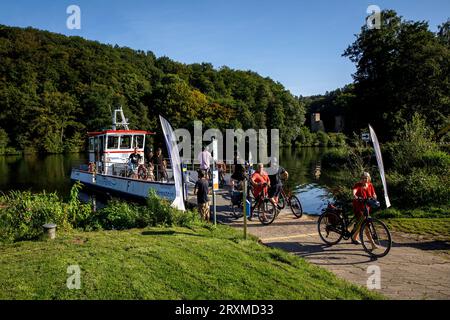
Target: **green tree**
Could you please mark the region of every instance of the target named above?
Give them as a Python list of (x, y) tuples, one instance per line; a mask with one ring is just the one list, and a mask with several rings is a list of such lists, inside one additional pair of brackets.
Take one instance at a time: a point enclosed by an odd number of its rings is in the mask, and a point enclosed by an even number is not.
[(355, 41), (343, 54), (356, 64), (357, 70), (354, 76), (356, 101), (352, 108), (353, 122), (363, 128), (368, 123), (372, 123), (381, 136), (385, 138), (392, 136), (397, 128), (403, 126), (406, 121), (410, 121), (413, 114), (417, 112), (421, 114), (429, 125), (436, 129), (442, 127), (449, 114), (450, 107), (448, 94), (450, 90), (449, 71), (450, 51), (444, 40), (447, 36), (448, 24), (441, 29), (441, 42), (437, 35), (429, 30), (428, 24), (424, 22), (405, 21), (392, 10), (382, 11), (382, 28), (370, 30), (365, 25)]
[(8, 135), (4, 129), (0, 128), (0, 154), (4, 153), (5, 148), (8, 146), (9, 140)]

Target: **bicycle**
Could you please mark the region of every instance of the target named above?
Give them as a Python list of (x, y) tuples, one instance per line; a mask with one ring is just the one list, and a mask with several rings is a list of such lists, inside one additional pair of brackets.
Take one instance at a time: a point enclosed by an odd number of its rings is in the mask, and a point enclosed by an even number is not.
[[(318, 229), (320, 237), (327, 245), (336, 245), (343, 239), (348, 240), (353, 237), (359, 225), (360, 225), (359, 237), (364, 250), (372, 257), (379, 258), (386, 256), (390, 251), (392, 244), (392, 239), (388, 228), (383, 222), (369, 215), (369, 208), (375, 210), (380, 208), (379, 202), (374, 199), (364, 199), (358, 198), (358, 201), (364, 202), (364, 207), (363, 216), (358, 219), (355, 217), (349, 218), (348, 214), (345, 214), (342, 209), (335, 205), (329, 204), (320, 217), (318, 221)], [(350, 232), (349, 227), (353, 224), (355, 224)]]
[(288, 196), (286, 193), (284, 189), (284, 187), (282, 187), (281, 192), (279, 196), (277, 206), (280, 211), (286, 207), (286, 202), (289, 207), (296, 218), (301, 218), (303, 214), (303, 209), (301, 203), (299, 199), (296, 195), (294, 195), (289, 190)]
[[(247, 195), (248, 193), (248, 198), (251, 202), (249, 220), (252, 220), (253, 216), (257, 216), (260, 222), (264, 225), (270, 225), (275, 219), (278, 215), (279, 211), (276, 205), (268, 198), (267, 194), (267, 190), (263, 188), (256, 198), (250, 196), (251, 187), (249, 185)], [(232, 191), (231, 200), (231, 210), (233, 218), (239, 218), (243, 216), (243, 193), (239, 191)]]

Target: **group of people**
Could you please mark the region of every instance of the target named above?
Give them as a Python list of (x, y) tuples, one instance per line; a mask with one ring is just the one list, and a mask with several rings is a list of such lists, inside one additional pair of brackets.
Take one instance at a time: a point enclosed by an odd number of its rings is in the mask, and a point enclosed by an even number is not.
[[(279, 166), (276, 159), (273, 159), (272, 165), (275, 169), (274, 174), (269, 176), (262, 163), (258, 164), (255, 171), (250, 175), (250, 182), (253, 195), (256, 199), (262, 196), (267, 196), (275, 205), (278, 204), (279, 198), (283, 185), (283, 180), (288, 179), (288, 173), (283, 167)], [(200, 168), (198, 172), (198, 180), (195, 185), (194, 192), (197, 196), (198, 210), (203, 220), (210, 221), (209, 199), (208, 194), (210, 193), (209, 184), (210, 161), (213, 161), (207, 149), (203, 149), (203, 153), (199, 154)], [(360, 181), (353, 186), (353, 210), (356, 217), (359, 218), (364, 214), (365, 207), (361, 199), (378, 199), (375, 190), (371, 182), (370, 173), (364, 172)], [(245, 180), (246, 170), (245, 166), (238, 161), (238, 156), (235, 156), (234, 171), (231, 177), (231, 186), (233, 187), (237, 181)], [(356, 230), (352, 239), (353, 243), (359, 244), (361, 240), (358, 240), (359, 230)]]
[[(255, 198), (267, 195), (274, 204), (278, 204), (279, 196), (282, 190), (283, 180), (288, 178), (288, 173), (283, 167), (279, 167), (276, 158), (272, 163), (276, 169), (275, 174), (270, 176), (266, 172), (262, 163), (258, 164), (255, 172), (252, 173), (250, 181), (253, 194)], [(208, 222), (210, 218), (209, 201), (208, 195), (210, 192), (209, 186), (210, 172), (210, 165), (213, 160), (212, 157), (207, 148), (204, 148), (198, 157), (200, 168), (198, 172), (198, 179), (194, 188), (194, 192), (197, 196), (197, 200), (198, 210), (202, 218)], [(231, 177), (230, 183), (232, 188), (240, 181), (245, 180), (246, 168), (238, 160), (238, 156), (236, 153), (234, 161), (234, 171)], [(225, 165), (218, 164), (219, 179), (225, 181), (225, 173), (226, 169)]]
[(163, 156), (161, 147), (157, 149), (155, 154), (153, 154), (153, 150), (149, 148), (146, 158), (146, 163), (142, 165), (142, 156), (138, 153), (138, 149), (136, 147), (133, 153), (129, 157), (129, 169), (130, 169), (132, 178), (139, 179), (143, 179), (151, 181), (168, 181), (167, 167), (167, 163)]

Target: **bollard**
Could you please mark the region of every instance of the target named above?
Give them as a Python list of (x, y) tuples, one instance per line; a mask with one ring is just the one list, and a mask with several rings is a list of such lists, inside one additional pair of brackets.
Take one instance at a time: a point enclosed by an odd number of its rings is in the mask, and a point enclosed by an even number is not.
[(44, 233), (44, 238), (47, 239), (55, 239), (56, 237), (56, 229), (57, 225), (55, 224), (49, 223), (43, 225)]

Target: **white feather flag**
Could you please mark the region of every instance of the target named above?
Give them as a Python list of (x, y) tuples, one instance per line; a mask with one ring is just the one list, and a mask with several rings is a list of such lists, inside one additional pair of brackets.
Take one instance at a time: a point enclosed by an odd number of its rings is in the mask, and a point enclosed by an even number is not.
[(373, 146), (375, 150), (376, 157), (379, 170), (383, 186), (386, 205), (388, 209), (391, 205), (388, 194), (387, 189), (387, 185), (386, 181), (384, 168), (382, 156), (379, 143), (377, 137), (373, 129), (369, 124), (369, 129)]
[(185, 208), (183, 196), (182, 178), (181, 167), (181, 161), (177, 144), (176, 138), (172, 127), (168, 121), (160, 115), (160, 120), (164, 135), (167, 148), (169, 153), (173, 174), (175, 185), (176, 193), (176, 197), (171, 206), (180, 210), (185, 211)]

